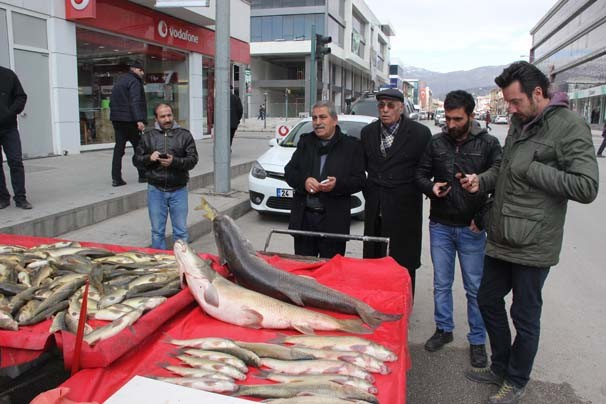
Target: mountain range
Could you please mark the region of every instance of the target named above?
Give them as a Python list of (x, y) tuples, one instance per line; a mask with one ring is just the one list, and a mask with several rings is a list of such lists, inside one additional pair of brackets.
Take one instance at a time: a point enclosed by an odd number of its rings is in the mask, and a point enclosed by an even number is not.
[(464, 71), (456, 71), (445, 73), (436, 72), (412, 66), (403, 66), (403, 76), (408, 79), (417, 79), (424, 82), (431, 89), (434, 99), (437, 98), (443, 100), (446, 94), (450, 91), (460, 89), (467, 91), (476, 96), (489, 94), (491, 90), (496, 87), (494, 80), (502, 71), (505, 66), (486, 66)]

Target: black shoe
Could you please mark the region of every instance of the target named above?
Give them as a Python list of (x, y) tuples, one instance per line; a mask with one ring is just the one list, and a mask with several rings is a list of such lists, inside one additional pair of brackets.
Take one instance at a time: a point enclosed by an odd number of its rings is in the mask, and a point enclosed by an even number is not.
[(596, 156), (599, 158), (603, 158), (606, 156), (599, 154)]
[(485, 368), (487, 365), (487, 357), (485, 348), (484, 344), (475, 345), (470, 343), (470, 362), (472, 367), (479, 368)]
[(499, 386), (503, 383), (504, 378), (498, 375), (492, 371), (489, 367), (479, 368), (472, 367), (465, 372), (465, 377), (469, 380), (479, 383), (486, 384), (493, 384)]
[(32, 204), (26, 200), (18, 200), (20, 201), (15, 201), (16, 207), (23, 209), (28, 210), (33, 208)]
[(447, 332), (437, 328), (435, 333), (431, 338), (426, 341), (424, 348), (430, 352), (434, 352), (443, 347), (444, 345), (453, 341), (453, 336), (452, 332)]
[(4, 209), (10, 206), (10, 201), (0, 201), (0, 209)]
[(139, 183), (147, 183), (147, 178), (143, 177), (139, 177), (138, 180)]
[(112, 186), (115, 187), (126, 185), (126, 182), (122, 179), (115, 179), (113, 180), (112, 181)]
[(497, 393), (489, 397), (488, 402), (490, 404), (514, 404), (518, 403), (523, 396), (525, 392), (525, 387), (517, 387), (511, 384), (507, 381), (504, 381)]

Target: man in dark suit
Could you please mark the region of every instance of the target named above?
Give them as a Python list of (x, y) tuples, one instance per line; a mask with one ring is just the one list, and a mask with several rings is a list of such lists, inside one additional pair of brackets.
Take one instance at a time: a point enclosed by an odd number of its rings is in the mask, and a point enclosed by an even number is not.
[[(398, 89), (387, 89), (377, 93), (379, 119), (362, 129), (361, 138), (365, 156), (365, 165), (368, 176), (364, 190), (365, 203), (365, 220), (364, 235), (390, 237), (390, 249), (388, 254), (409, 271), (413, 295), (415, 287), (415, 273), (420, 264), (422, 225), (422, 194), (415, 184), (414, 177), (419, 160), (431, 138), (431, 131), (422, 124), (411, 120), (404, 115), (404, 96)], [(386, 252), (386, 245), (372, 242), (364, 244), (363, 258), (376, 258), (384, 256)]]
[(239, 97), (233, 92), (233, 86), (230, 85), (230, 90), (232, 90), (230, 94), (230, 146), (232, 145), (234, 136), (243, 115), (243, 109), (241, 101)]

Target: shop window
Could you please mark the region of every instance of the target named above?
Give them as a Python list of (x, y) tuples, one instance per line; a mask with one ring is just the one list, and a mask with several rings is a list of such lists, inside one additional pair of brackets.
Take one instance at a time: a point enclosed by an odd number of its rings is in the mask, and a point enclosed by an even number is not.
[(14, 12), (12, 14), (14, 44), (29, 46), (44, 49), (48, 48), (46, 20)]
[(8, 32), (6, 16), (6, 11), (0, 8), (0, 66), (7, 67), (5, 68), (10, 68), (9, 57), (9, 51)]
[(162, 101), (172, 106), (175, 119), (182, 127), (189, 127), (189, 79), (187, 55), (174, 50), (138, 41), (92, 31), (78, 27), (76, 32), (77, 44), (79, 103), (81, 140), (82, 145), (111, 143), (115, 141), (113, 128), (110, 118), (110, 98), (114, 84), (119, 77), (129, 71), (128, 63), (136, 59), (143, 59), (145, 74), (144, 79), (147, 104), (147, 126), (153, 125), (154, 121), (153, 107)]

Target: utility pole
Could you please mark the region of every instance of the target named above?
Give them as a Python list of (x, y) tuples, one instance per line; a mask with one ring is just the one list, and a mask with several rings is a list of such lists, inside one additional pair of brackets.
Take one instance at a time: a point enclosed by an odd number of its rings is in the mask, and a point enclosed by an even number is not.
[(214, 143), (214, 193), (227, 193), (231, 190), (230, 177), (231, 166), (230, 130), (229, 124), (230, 120), (230, 88), (229, 84), (230, 54), (230, 1), (216, 1), (215, 48), (215, 103), (214, 120), (215, 124)]

